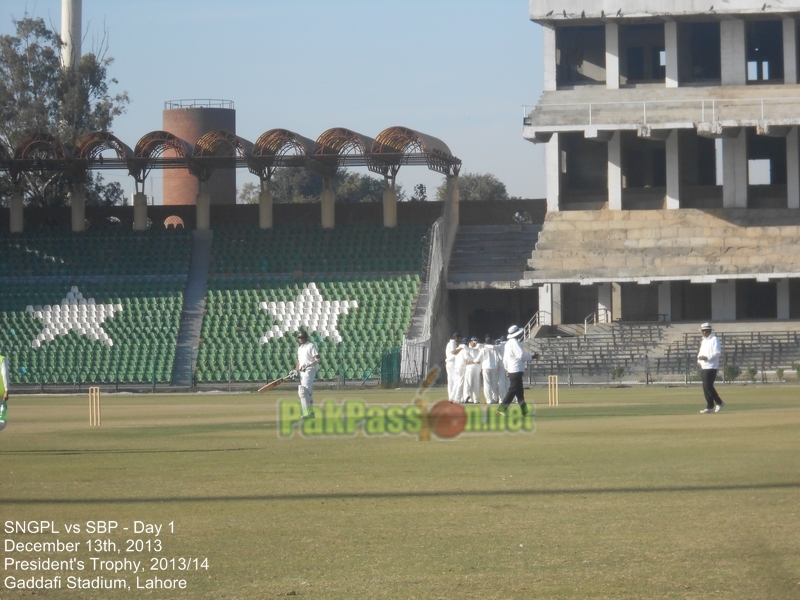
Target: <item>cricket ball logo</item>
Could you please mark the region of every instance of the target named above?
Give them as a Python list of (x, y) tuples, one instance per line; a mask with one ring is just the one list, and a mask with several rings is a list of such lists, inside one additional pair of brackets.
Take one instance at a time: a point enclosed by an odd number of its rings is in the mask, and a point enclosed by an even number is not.
[(506, 416), (498, 415), (496, 405), (464, 405), (452, 403), (445, 399), (438, 401), (429, 410), (426, 398), (427, 392), (435, 382), (440, 372), (439, 367), (434, 367), (418, 389), (411, 405), (368, 405), (361, 399), (346, 399), (341, 403), (330, 400), (325, 401), (316, 411), (316, 419), (303, 419), (300, 400), (280, 400), (278, 410), (278, 435), (282, 438), (289, 438), (298, 433), (304, 437), (364, 435), (370, 437), (378, 435), (415, 435), (421, 441), (430, 441), (433, 437), (443, 440), (453, 439), (463, 434), (476, 433), (516, 433), (535, 431), (535, 424), (532, 415), (524, 416), (518, 405), (510, 405)]

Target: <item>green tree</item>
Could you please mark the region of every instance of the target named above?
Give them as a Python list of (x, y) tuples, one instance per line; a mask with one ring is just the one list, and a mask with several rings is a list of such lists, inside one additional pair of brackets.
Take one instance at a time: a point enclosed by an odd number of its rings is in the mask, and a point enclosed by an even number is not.
[[(63, 70), (60, 60), (62, 43), (60, 37), (39, 18), (33, 18), (26, 13), (22, 19), (14, 21), (15, 35), (0, 35), (0, 141), (10, 153), (22, 139), (31, 134), (44, 133), (52, 135), (68, 146), (72, 146), (81, 136), (94, 131), (109, 131), (114, 117), (123, 113), (129, 101), (127, 93), (111, 95), (108, 86), (118, 81), (108, 78), (107, 70), (114, 58), (105, 56), (106, 46), (102, 42), (98, 51), (84, 54), (73, 70)], [(26, 203), (41, 206), (56, 206), (65, 204), (70, 181), (65, 173), (25, 172), (21, 184)], [(104, 184), (101, 175), (90, 174), (87, 183), (87, 203), (120, 201), (124, 198), (118, 183)], [(0, 181), (0, 196), (5, 203), (12, 188), (6, 175)]]
[[(276, 170), (272, 177), (270, 188), (273, 194), (273, 200), (277, 203), (289, 203), (318, 202), (322, 191), (322, 177), (304, 168), (282, 168)], [(383, 180), (367, 175), (355, 173), (340, 168), (333, 179), (333, 188), (337, 202), (347, 203), (370, 202), (382, 202)], [(237, 203), (258, 203), (260, 188), (257, 183), (247, 182), (239, 190)], [(405, 195), (401, 185), (397, 185), (396, 190), (399, 201), (405, 200)]]
[(95, 173), (86, 181), (86, 202), (88, 205), (109, 206), (122, 205), (127, 204), (122, 186), (117, 182), (111, 182), (107, 184), (101, 174)]
[[(459, 196), (459, 201), (508, 200), (509, 198), (505, 185), (492, 174), (478, 174), (469, 173), (458, 176)], [(446, 180), (437, 189), (437, 198), (440, 202), (446, 199), (447, 189)]]
[(245, 182), (238, 191), (237, 200), (237, 204), (257, 204), (259, 201), (260, 186), (253, 182)]

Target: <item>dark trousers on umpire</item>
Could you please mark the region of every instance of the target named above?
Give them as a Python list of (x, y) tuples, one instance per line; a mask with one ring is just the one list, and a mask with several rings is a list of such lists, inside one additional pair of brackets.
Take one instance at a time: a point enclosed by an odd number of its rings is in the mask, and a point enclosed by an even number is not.
[(523, 384), (523, 375), (522, 371), (517, 373), (508, 373), (509, 381), (509, 386), (506, 394), (501, 403), (500, 410), (505, 411), (512, 402), (515, 397), (516, 397), (520, 406), (521, 407), (525, 405)]
[(701, 371), (702, 375), (702, 382), (704, 395), (707, 403), (707, 408), (712, 410), (716, 407), (714, 406), (722, 404), (722, 401), (714, 386), (717, 373), (717, 369), (704, 369)]

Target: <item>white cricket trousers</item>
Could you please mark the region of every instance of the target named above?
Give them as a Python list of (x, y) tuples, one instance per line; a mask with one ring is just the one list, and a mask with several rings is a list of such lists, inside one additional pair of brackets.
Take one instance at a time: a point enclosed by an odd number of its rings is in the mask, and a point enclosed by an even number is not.
[(298, 393), (301, 403), (302, 413), (305, 417), (313, 408), (313, 384), (317, 370), (317, 367), (300, 372), (300, 382), (298, 386)]
[(479, 401), (480, 387), (480, 376), (481, 370), (480, 365), (467, 365), (464, 381), (464, 388), (463, 399), (465, 402), (478, 403)]
[(487, 404), (499, 403), (498, 373), (498, 369), (483, 369), (483, 386), (484, 396)]
[(455, 361), (447, 362), (446, 363), (447, 383), (448, 391), (448, 399), (458, 401), (461, 399), (456, 395), (456, 380), (457, 378), (455, 372)]
[(506, 372), (504, 367), (498, 367), (498, 401), (502, 401), (507, 393), (509, 386), (509, 379)]

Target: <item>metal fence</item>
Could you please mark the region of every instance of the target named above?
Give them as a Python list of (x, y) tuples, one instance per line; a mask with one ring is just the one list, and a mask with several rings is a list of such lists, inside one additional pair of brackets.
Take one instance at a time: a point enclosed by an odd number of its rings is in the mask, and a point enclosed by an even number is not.
[[(700, 335), (687, 333), (679, 336), (668, 336), (662, 326), (651, 325), (617, 326), (599, 334), (571, 336), (560, 338), (544, 337), (525, 340), (527, 351), (539, 353), (540, 359), (529, 364), (529, 382), (545, 380), (548, 375), (558, 375), (562, 383), (575, 384), (653, 383), (686, 384), (701, 380), (696, 357), (700, 342)], [(767, 382), (793, 378), (800, 367), (800, 333), (793, 331), (717, 333), (723, 349), (719, 370), (718, 380), (722, 382)]]

